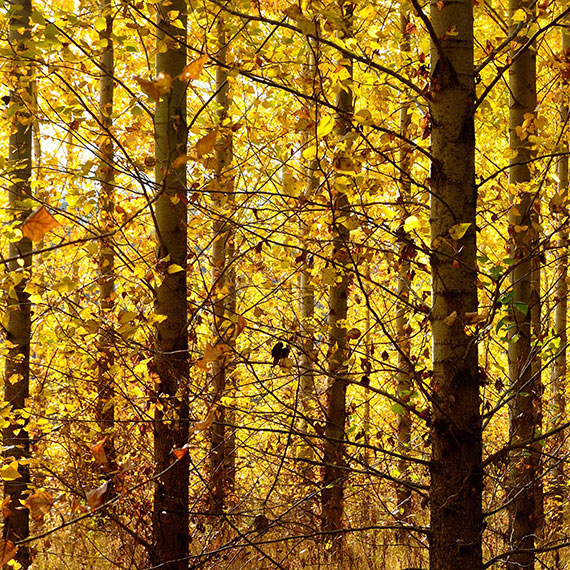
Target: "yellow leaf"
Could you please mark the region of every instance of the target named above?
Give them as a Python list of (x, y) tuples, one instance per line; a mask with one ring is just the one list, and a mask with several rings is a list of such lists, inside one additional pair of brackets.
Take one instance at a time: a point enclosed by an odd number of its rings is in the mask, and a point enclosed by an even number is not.
[(471, 223), (459, 223), (461, 224), (456, 224), (452, 226), (449, 230), (449, 234), (452, 239), (457, 240), (461, 239), (465, 234), (471, 225)]
[(198, 79), (203, 70), (205, 64), (208, 59), (208, 55), (204, 55), (185, 66), (182, 72), (180, 78), (186, 81)]
[(168, 274), (173, 274), (179, 272), (184, 271), (184, 268), (177, 264), (173, 264), (169, 266), (167, 270)]
[(420, 223), (418, 219), (415, 215), (412, 215), (407, 217), (404, 223), (404, 231), (409, 232), (416, 229), (420, 226)]
[(512, 16), (512, 21), (516, 23), (523, 22), (526, 20), (527, 15), (524, 9), (521, 8), (516, 10)]
[(196, 154), (198, 159), (202, 158), (206, 154), (210, 153), (214, 150), (217, 134), (218, 129), (216, 128), (206, 135), (198, 140), (195, 146)]
[(8, 465), (0, 468), (0, 478), (3, 480), (14, 480), (20, 478), (21, 476), (18, 471), (18, 462), (14, 460)]
[(101, 17), (97, 17), (99, 18), (96, 18), (94, 23), (94, 27), (96, 31), (100, 32), (106, 29), (106, 27), (107, 27), (105, 18)]
[(161, 72), (155, 80), (147, 80), (137, 76), (135, 79), (144, 93), (151, 98), (158, 102), (161, 96), (170, 92), (172, 83), (172, 78), (169, 74), (165, 74)]
[(334, 117), (329, 115), (322, 118), (319, 122), (317, 129), (317, 138), (323, 138), (332, 132), (334, 127), (335, 123)]
[(41, 208), (27, 218), (22, 227), (22, 234), (35, 242), (41, 241), (47, 232), (61, 224), (48, 212), (46, 208), (42, 206)]

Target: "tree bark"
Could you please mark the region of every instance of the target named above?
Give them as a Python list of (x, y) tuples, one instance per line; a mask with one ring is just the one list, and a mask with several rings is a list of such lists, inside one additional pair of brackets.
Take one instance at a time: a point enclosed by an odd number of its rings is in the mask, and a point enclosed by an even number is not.
[[(7, 291), (6, 324), (5, 328), (9, 349), (5, 358), (4, 399), (11, 407), (11, 424), (3, 430), (4, 457), (18, 461), (30, 458), (30, 441), (27, 429), (27, 416), (21, 412), (28, 405), (30, 372), (31, 306), (28, 294), (25, 290), (31, 274), (32, 258), (32, 244), (29, 238), (25, 237), (9, 245), (9, 257), (19, 257), (8, 264), (11, 285)], [(8, 150), (12, 181), (8, 187), (9, 203), (13, 219), (22, 223), (30, 213), (30, 207), (23, 201), (31, 199), (32, 134), (33, 104), (31, 62), (23, 57), (31, 40), (30, 18), (32, 9), (31, 0), (23, 0), (9, 10), (9, 41), (14, 53), (12, 80), (10, 87), (10, 107), (17, 107), (11, 126)], [(20, 477), (12, 481), (4, 481), (4, 496), (9, 499), (6, 508), (10, 513), (5, 519), (3, 538), (14, 543), (29, 536), (29, 510), (20, 503), (27, 498), (26, 492), (30, 483), (29, 465), (18, 463)], [(15, 558), (25, 569), (31, 565), (30, 549), (25, 545), (21, 545)]]
[[(166, 44), (167, 50), (156, 55), (156, 72), (172, 78), (171, 90), (160, 98), (155, 109), (155, 178), (158, 195), (155, 204), (156, 231), (158, 240), (157, 261), (164, 280), (156, 290), (155, 312), (165, 319), (156, 325), (155, 355), (153, 364), (157, 377), (154, 431), (154, 454), (156, 478), (152, 516), (153, 528), (151, 560), (153, 564), (172, 570), (180, 570), (188, 568), (189, 523), (188, 509), (189, 460), (187, 454), (175, 462), (172, 452), (173, 448), (180, 448), (188, 442), (188, 405), (187, 401), (188, 381), (187, 288), (186, 278), (187, 244), (186, 165), (174, 168), (172, 164), (177, 157), (186, 153), (187, 136), (186, 117), (186, 85), (178, 78), (186, 65), (186, 3), (182, 0), (174, 0), (157, 5), (158, 42)], [(168, 14), (176, 11), (183, 28), (172, 26)], [(176, 264), (184, 270), (169, 272), (168, 267)], [(179, 38), (179, 43), (173, 41), (172, 37)]]
[[(538, 274), (539, 270), (537, 257), (538, 235), (537, 231), (539, 201), (529, 185), (532, 179), (529, 165), (533, 156), (528, 137), (533, 131), (533, 122), (536, 105), (536, 58), (535, 47), (531, 46), (513, 62), (509, 74), (510, 101), (509, 108), (509, 129), (510, 147), (517, 150), (517, 156), (510, 161), (509, 184), (518, 186), (519, 192), (510, 210), (509, 225), (511, 255), (514, 259), (512, 275), (513, 304), (512, 308), (513, 332), (508, 351), (510, 384), (513, 391), (513, 398), (510, 403), (509, 435), (511, 444), (520, 446), (510, 453), (508, 490), (509, 508), (509, 549), (532, 549), (535, 545), (535, 538), (538, 526), (537, 513), (540, 502), (538, 483), (539, 455), (533, 445), (528, 443), (534, 436), (539, 426), (540, 366), (533, 343), (538, 327), (540, 292)], [(530, 552), (522, 552), (511, 555), (506, 566), (511, 570), (523, 568), (532, 569), (534, 565), (534, 554)], [(530, 16), (529, 6), (531, 2), (523, 0), (510, 0), (509, 10), (512, 29), (518, 24), (511, 19), (514, 13), (523, 8)], [(523, 29), (516, 45), (521, 46), (527, 39)]]
[(234, 343), (234, 335), (236, 328), (236, 311), (234, 253), (234, 235), (231, 218), (234, 207), (232, 162), (233, 154), (232, 146), (233, 142), (230, 126), (223, 123), (228, 119), (231, 100), (226, 64), (227, 53), (226, 22), (222, 13), (217, 18), (218, 58), (219, 64), (216, 70), (216, 101), (218, 105), (218, 138), (215, 148), (215, 186), (212, 196), (214, 214), (212, 256), (212, 295), (213, 323), (212, 330), (215, 345), (225, 346), (223, 355), (212, 363), (211, 378), (213, 391), (211, 405), (215, 407), (214, 421), (210, 430), (210, 513), (221, 517), (227, 504), (227, 494), (234, 488), (235, 470), (235, 429), (230, 420), (235, 417), (235, 412), (220, 400), (231, 391), (231, 347)]
[[(482, 566), (482, 432), (479, 402), (478, 352), (476, 340), (465, 331), (465, 314), (478, 310), (476, 279), (476, 218), (477, 198), (474, 161), (475, 149), (474, 115), (473, 106), (475, 91), (473, 68), (473, 4), (471, 0), (460, 0), (453, 3), (431, 3), (431, 20), (439, 45), (431, 44), (431, 95), (430, 110), (432, 126), (431, 214), (432, 326), (433, 342), (432, 417), (431, 435), (432, 449), (430, 496), (430, 569), (435, 570), (481, 570)], [(469, 224), (464, 236), (456, 240), (450, 237), (450, 229), (457, 224)], [(457, 35), (445, 34), (453, 27)]]
[[(335, 186), (332, 190), (332, 255), (331, 262), (336, 274), (336, 282), (329, 287), (329, 326), (328, 397), (327, 401), (323, 461), (323, 488), (321, 496), (322, 508), (322, 530), (330, 532), (340, 531), (343, 527), (343, 510), (344, 482), (347, 473), (344, 458), (344, 447), (346, 411), (347, 367), (347, 337), (346, 323), (348, 303), (350, 247), (350, 230), (342, 220), (350, 215), (350, 203), (347, 195), (335, 181)], [(349, 77), (339, 88), (336, 104), (338, 110), (335, 130), (338, 140), (350, 132), (353, 109), (352, 81), (353, 69), (352, 59), (343, 59), (342, 64), (348, 72)], [(354, 4), (345, 1), (341, 3), (342, 17), (342, 27), (341, 38), (346, 39), (352, 36), (352, 23)], [(333, 546), (330, 552), (338, 554), (342, 541), (342, 534), (331, 534)], [(339, 159), (350, 152), (349, 145), (345, 142), (339, 142)]]
[[(114, 418), (114, 378), (110, 371), (114, 363), (114, 346), (111, 315), (114, 308), (115, 279), (114, 270), (114, 251), (110, 238), (102, 238), (99, 245), (99, 300), (101, 333), (99, 339), (98, 356), (98, 377), (96, 407), (96, 414), (101, 434), (105, 438), (104, 449), (108, 462), (103, 467), (106, 477), (114, 471), (114, 449), (113, 440)], [(99, 200), (100, 218), (100, 230), (103, 235), (112, 230), (114, 225), (114, 166), (113, 144), (111, 134), (114, 91), (114, 48), (112, 39), (113, 23), (110, 0), (100, 0), (100, 14), (106, 21), (105, 29), (100, 32), (100, 38), (107, 42), (101, 55), (101, 75), (99, 85), (99, 110), (101, 131), (100, 156), (100, 180), (101, 184)]]

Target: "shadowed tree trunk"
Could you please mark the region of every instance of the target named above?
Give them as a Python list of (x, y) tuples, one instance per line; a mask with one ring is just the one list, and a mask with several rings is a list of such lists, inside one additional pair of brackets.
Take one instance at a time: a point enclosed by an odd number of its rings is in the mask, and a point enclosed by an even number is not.
[[(9, 348), (5, 360), (4, 399), (11, 406), (12, 420), (9, 426), (3, 429), (4, 457), (18, 461), (30, 457), (30, 441), (26, 426), (28, 418), (20, 413), (28, 405), (30, 372), (31, 306), (28, 294), (25, 290), (30, 276), (32, 260), (31, 256), (32, 244), (29, 238), (25, 237), (9, 245), (9, 257), (20, 257), (8, 264), (11, 285), (7, 289), (6, 300), (5, 331)], [(10, 46), (13, 51), (13, 72), (11, 76), (10, 95), (11, 111), (16, 108), (12, 121), (8, 149), (12, 181), (8, 186), (10, 214), (15, 221), (23, 221), (30, 213), (29, 206), (22, 202), (31, 196), (30, 188), (32, 155), (32, 116), (33, 104), (31, 63), (24, 58), (28, 44), (31, 40), (30, 17), (32, 8), (30, 0), (23, 0), (9, 8), (9, 36)], [(15, 542), (29, 536), (29, 511), (20, 504), (26, 497), (25, 493), (30, 482), (29, 465), (20, 463), (17, 468), (21, 478), (4, 482), (5, 499), (9, 497), (6, 509), (10, 514), (5, 519), (3, 534), (5, 540)], [(21, 545), (15, 558), (25, 569), (31, 565), (30, 549)]]
[[(511, 444), (520, 446), (509, 454), (509, 545), (510, 549), (532, 549), (535, 545), (538, 520), (537, 513), (541, 504), (538, 486), (538, 473), (539, 455), (532, 444), (524, 444), (532, 439), (539, 427), (540, 369), (533, 341), (539, 327), (539, 272), (537, 251), (538, 241), (537, 231), (539, 202), (535, 193), (529, 185), (532, 179), (530, 165), (533, 153), (527, 136), (534, 132), (534, 116), (536, 105), (536, 52), (533, 44), (515, 60), (509, 71), (510, 102), (509, 107), (509, 131), (510, 147), (517, 150), (517, 156), (510, 160), (509, 183), (517, 186), (520, 192), (513, 201), (509, 217), (510, 253), (514, 260), (512, 275), (513, 304), (512, 315), (514, 323), (513, 334), (508, 350), (510, 384), (513, 390), (513, 398), (510, 403), (509, 435)], [(521, 552), (510, 556), (508, 566), (511, 570), (523, 568), (530, 569), (534, 567), (534, 554), (530, 552)], [(511, 0), (509, 8), (511, 20), (511, 30), (518, 24), (511, 19), (514, 13), (522, 9), (530, 16), (533, 11), (528, 9), (531, 2), (523, 0)], [(524, 27), (515, 45), (520, 48), (527, 40)]]
[[(343, 527), (343, 510), (344, 482), (347, 473), (344, 458), (344, 447), (346, 410), (347, 368), (347, 332), (346, 325), (349, 283), (350, 241), (350, 231), (344, 221), (349, 216), (350, 206), (348, 196), (338, 184), (336, 179), (332, 191), (332, 244), (333, 248), (331, 263), (336, 275), (336, 282), (329, 287), (329, 325), (328, 386), (323, 463), (323, 488), (321, 496), (322, 508), (322, 530), (330, 532), (340, 531)], [(348, 71), (348, 78), (339, 89), (336, 103), (337, 111), (335, 132), (339, 140), (350, 132), (353, 109), (352, 81), (353, 67), (351, 59), (344, 59), (341, 64)], [(351, 2), (341, 2), (343, 32), (340, 36), (344, 39), (352, 37), (352, 22), (354, 6)], [(341, 161), (350, 155), (349, 143), (345, 141), (338, 143), (336, 160)], [(333, 546), (331, 551), (339, 559), (342, 535), (338, 533), (330, 536)]]
[[(154, 434), (154, 455), (156, 478), (152, 516), (153, 528), (151, 562), (169, 570), (186, 570), (189, 540), (188, 501), (189, 463), (187, 455), (174, 462), (172, 450), (184, 446), (188, 440), (188, 413), (187, 392), (188, 378), (187, 289), (186, 279), (187, 243), (186, 165), (174, 167), (173, 163), (177, 157), (186, 153), (187, 132), (186, 127), (186, 85), (178, 78), (186, 65), (186, 3), (182, 0), (174, 0), (157, 5), (158, 41), (166, 46), (165, 52), (160, 50), (156, 57), (157, 77), (172, 77), (171, 89), (158, 100), (155, 113), (155, 177), (157, 192), (155, 207), (156, 230), (158, 239), (157, 260), (163, 279), (156, 291), (155, 312), (165, 319), (156, 325), (154, 368), (157, 376)], [(175, 27), (168, 17), (175, 10), (183, 28)], [(178, 265), (182, 270), (168, 271), (171, 265)], [(179, 38), (181, 43), (172, 41), (172, 37)]]
[[(478, 353), (476, 340), (465, 332), (465, 313), (478, 311), (476, 279), (476, 217), (477, 197), (474, 166), (475, 142), (473, 107), (475, 88), (473, 72), (473, 1), (459, 0), (453, 3), (432, 3), (430, 13), (437, 45), (432, 42), (431, 57), (431, 96), (430, 109), (432, 126), (431, 215), (432, 324), (433, 342), (432, 413), (431, 439), (432, 443), (432, 459), (430, 469), (430, 569), (435, 570), (481, 570), (482, 566), (482, 432), (479, 402)], [(450, 235), (450, 229), (461, 223), (465, 233), (455, 240)], [(445, 35), (453, 26), (457, 34)]]
[[(114, 274), (114, 253), (110, 238), (102, 238), (99, 245), (99, 286), (101, 334), (99, 340), (98, 375), (98, 391), (96, 403), (96, 412), (101, 434), (105, 439), (104, 448), (108, 463), (103, 467), (107, 475), (114, 471), (114, 449), (113, 440), (114, 418), (114, 380), (110, 370), (114, 363), (112, 324), (111, 316), (114, 306), (115, 279)], [(114, 225), (114, 187), (113, 146), (111, 134), (114, 90), (114, 49), (112, 37), (113, 23), (110, 0), (101, 0), (100, 13), (107, 25), (100, 33), (100, 37), (107, 42), (101, 57), (101, 73), (99, 89), (99, 105), (101, 133), (100, 156), (100, 169), (101, 185), (99, 201), (100, 215), (100, 231), (104, 234), (112, 230)]]
[(232, 132), (230, 126), (223, 123), (228, 119), (231, 100), (227, 69), (224, 65), (227, 58), (226, 23), (222, 14), (217, 15), (218, 59), (219, 64), (216, 70), (216, 101), (218, 105), (218, 137), (215, 148), (215, 186), (212, 196), (214, 214), (212, 256), (212, 280), (213, 336), (215, 345), (224, 346), (223, 353), (212, 363), (211, 374), (213, 391), (211, 404), (215, 407), (214, 420), (209, 432), (210, 442), (210, 513), (221, 516), (227, 503), (227, 494), (233, 489), (235, 474), (235, 441), (233, 421), (236, 413), (220, 400), (231, 391), (231, 348), (234, 343), (236, 327), (236, 311), (234, 253), (234, 233), (231, 220), (234, 207), (232, 160)]

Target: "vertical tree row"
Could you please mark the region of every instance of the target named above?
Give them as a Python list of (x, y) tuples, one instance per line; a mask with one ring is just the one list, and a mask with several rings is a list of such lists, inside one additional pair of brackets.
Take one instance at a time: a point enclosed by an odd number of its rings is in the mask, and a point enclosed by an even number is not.
[[(537, 258), (538, 236), (537, 232), (539, 199), (531, 185), (532, 177), (531, 165), (534, 154), (527, 136), (533, 132), (536, 106), (536, 54), (534, 45), (520, 53), (516, 53), (527, 41), (524, 25), (516, 38), (512, 65), (509, 72), (509, 146), (518, 153), (509, 162), (509, 183), (514, 186), (515, 196), (510, 210), (509, 225), (511, 256), (514, 260), (512, 271), (512, 309), (513, 329), (508, 351), (510, 384), (511, 388), (509, 439), (514, 448), (510, 454), (509, 477), (509, 544), (511, 549), (518, 550), (509, 559), (509, 568), (533, 568), (534, 554), (529, 550), (534, 547), (537, 528), (537, 515), (538, 455), (531, 440), (539, 428), (537, 414), (540, 395), (540, 373), (537, 361), (535, 335), (538, 324), (532, 319), (537, 317), (539, 300)], [(521, 9), (531, 18), (530, 2), (523, 0), (510, 0), (509, 10), (512, 33), (519, 26), (514, 15)]]
[[(23, 505), (30, 480), (29, 463), (19, 461), (28, 459), (30, 455), (30, 441), (27, 429), (27, 417), (22, 410), (28, 406), (30, 386), (31, 303), (26, 288), (32, 270), (32, 241), (26, 236), (10, 244), (8, 254), (12, 260), (8, 265), (10, 279), (6, 297), (5, 333), (8, 346), (8, 353), (5, 359), (4, 398), (12, 413), (10, 424), (2, 430), (4, 457), (18, 461), (19, 479), (4, 481), (5, 519), (3, 530), (4, 539), (13, 543), (29, 536), (29, 512)], [(9, 41), (13, 56), (10, 89), (11, 118), (8, 154), (11, 181), (8, 188), (11, 217), (15, 223), (23, 222), (30, 213), (32, 162), (32, 141), (33, 97), (32, 93), (33, 71), (31, 60), (25, 57), (31, 40), (30, 19), (32, 9), (31, 0), (24, 0), (9, 7)], [(26, 546), (21, 546), (15, 558), (25, 569), (31, 565), (30, 549)]]
[[(153, 367), (156, 374), (154, 432), (154, 461), (156, 476), (152, 515), (153, 529), (151, 563), (171, 570), (188, 568), (189, 525), (188, 510), (189, 463), (187, 454), (174, 462), (172, 451), (185, 445), (188, 440), (188, 376), (187, 285), (186, 277), (187, 245), (186, 166), (174, 163), (178, 156), (186, 154), (187, 135), (186, 114), (186, 85), (181, 76), (186, 64), (186, 31), (187, 21), (185, 0), (175, 0), (157, 4), (157, 35), (158, 47), (156, 61), (157, 78), (170, 87), (157, 101), (154, 118), (155, 132), (155, 177), (156, 193), (154, 211), (157, 241), (157, 266), (162, 282), (155, 291), (155, 313), (162, 319), (156, 324)], [(180, 26), (175, 26), (171, 19), (175, 13)]]
[[(432, 126), (431, 204), (430, 208), (431, 230), (432, 312), (433, 357), (431, 442), (432, 448), (430, 495), (430, 567), (434, 570), (480, 570), (482, 566), (482, 433), (479, 401), (478, 349), (475, 339), (465, 331), (466, 313), (478, 312), (478, 303), (476, 281), (476, 227), (477, 195), (475, 183), (474, 79), (473, 66), (473, 3), (469, 0), (462, 0), (452, 3), (432, 3), (430, 13), (432, 26), (430, 115)], [(461, 232), (449, 231), (455, 226), (466, 230)], [(457, 32), (452, 35), (446, 34), (450, 28)]]
[(215, 146), (215, 170), (214, 187), (211, 194), (213, 207), (212, 240), (212, 279), (211, 298), (213, 318), (212, 328), (214, 343), (219, 352), (218, 358), (212, 363), (211, 373), (212, 397), (210, 405), (215, 407), (213, 424), (210, 429), (210, 513), (219, 516), (223, 515), (228, 492), (233, 489), (235, 464), (234, 427), (229, 424), (233, 414), (223, 400), (227, 391), (231, 390), (231, 362), (237, 322), (236, 315), (234, 252), (234, 233), (232, 215), (234, 207), (233, 184), (234, 177), (231, 167), (233, 155), (233, 142), (229, 114), (231, 102), (227, 63), (227, 38), (225, 14), (221, 10), (217, 16), (217, 43), (216, 92), (218, 136)]
[[(114, 254), (111, 237), (104, 237), (100, 240), (99, 255), (99, 276), (100, 322), (101, 332), (99, 344), (97, 397), (96, 402), (97, 417), (104, 440), (105, 455), (109, 463), (103, 467), (108, 473), (113, 471), (114, 453), (113, 437), (114, 407), (114, 380), (110, 370), (114, 363), (114, 357), (112, 327), (112, 313), (114, 306), (115, 278), (114, 273)], [(112, 132), (111, 134), (114, 93), (114, 69), (113, 20), (110, 0), (100, 0), (100, 15), (105, 21), (105, 27), (100, 33), (100, 39), (106, 42), (100, 60), (99, 104), (100, 138), (100, 161), (99, 172), (101, 183), (99, 202), (100, 214), (100, 230), (103, 235), (108, 234), (114, 228), (114, 162)]]
[[(345, 481), (347, 474), (344, 457), (345, 449), (346, 392), (348, 383), (347, 372), (347, 352), (348, 344), (346, 324), (350, 278), (350, 232), (346, 222), (351, 210), (345, 176), (340, 175), (333, 178), (333, 186), (330, 191), (332, 216), (332, 255), (330, 261), (336, 275), (336, 282), (329, 287), (329, 320), (328, 383), (324, 440), (322, 494), (322, 527), (324, 531), (331, 532), (330, 540), (336, 545), (341, 546), (341, 535), (336, 533), (343, 528), (343, 506)], [(338, 155), (334, 157), (342, 172), (343, 159), (347, 159), (350, 153), (350, 137), (345, 136), (350, 133), (354, 108), (352, 88), (353, 64), (351, 59), (345, 58), (340, 63), (348, 72), (348, 78), (338, 86), (335, 134), (336, 132)], [(350, 0), (341, 2), (341, 39), (352, 38), (352, 33), (354, 4)], [(340, 553), (337, 547), (332, 550)]]

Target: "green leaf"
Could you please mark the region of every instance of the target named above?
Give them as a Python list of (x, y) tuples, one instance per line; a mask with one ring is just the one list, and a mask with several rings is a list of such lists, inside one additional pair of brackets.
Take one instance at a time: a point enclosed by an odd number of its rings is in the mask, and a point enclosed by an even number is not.
[(406, 409), (401, 404), (397, 403), (394, 403), (391, 408), (394, 413), (398, 415), (403, 415), (406, 413)]

